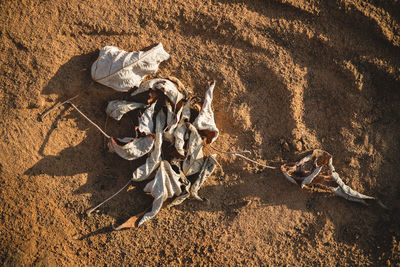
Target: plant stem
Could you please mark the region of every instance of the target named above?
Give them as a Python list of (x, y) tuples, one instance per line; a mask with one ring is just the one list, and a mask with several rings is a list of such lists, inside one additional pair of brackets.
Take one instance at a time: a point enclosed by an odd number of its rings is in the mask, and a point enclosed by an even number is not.
[(91, 120), (81, 111), (69, 100), (67, 100), (66, 103), (68, 103), (79, 113), (90, 123), (98, 129), (106, 138), (110, 139), (112, 137), (110, 136), (106, 133), (95, 123)]
[(131, 180), (129, 180), (127, 184), (124, 185), (124, 186), (111, 196), (93, 208), (87, 212), (87, 215), (90, 216), (93, 211), (94, 211), (101, 206), (113, 198), (117, 195), (129, 185), (131, 184)]
[(41, 115), (40, 116), (40, 121), (43, 121), (43, 118), (49, 114), (50, 112), (59, 107), (64, 105), (70, 101), (78, 97), (80, 95), (77, 95), (73, 97), (66, 100), (66, 101), (59, 103), (51, 108)]
[(250, 151), (243, 151), (233, 152), (223, 151), (217, 148), (216, 148), (211, 144), (210, 143), (210, 147), (215, 150), (221, 153), (228, 154), (233, 156), (237, 156), (242, 158), (253, 163), (261, 166), (267, 168), (271, 169), (275, 169), (277, 168), (272, 166), (266, 165), (251, 159), (241, 154), (248, 153), (250, 153)]

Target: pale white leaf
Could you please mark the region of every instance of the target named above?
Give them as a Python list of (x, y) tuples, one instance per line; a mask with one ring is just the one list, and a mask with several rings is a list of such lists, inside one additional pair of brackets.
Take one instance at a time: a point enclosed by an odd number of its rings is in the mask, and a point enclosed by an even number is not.
[(362, 194), (352, 189), (344, 183), (337, 172), (336, 172), (334, 167), (332, 163), (332, 157), (329, 161), (329, 162), (328, 166), (331, 172), (331, 176), (334, 181), (338, 184), (338, 187), (329, 189), (335, 194), (344, 198), (351, 201), (358, 202), (365, 204), (368, 204), (364, 201), (367, 200), (376, 199), (376, 198)]
[(213, 154), (206, 158), (200, 172), (199, 176), (193, 184), (190, 189), (191, 196), (198, 200), (202, 201), (205, 200), (198, 196), (198, 192), (201, 187), (204, 183), (207, 178), (213, 173), (217, 165), (216, 156), (216, 154)]
[(113, 100), (108, 103), (106, 110), (106, 114), (114, 119), (119, 121), (125, 113), (139, 108), (143, 108), (145, 105), (141, 103), (131, 102), (123, 100)]
[(139, 131), (144, 134), (149, 135), (154, 133), (154, 125), (153, 118), (155, 111), (155, 106), (157, 102), (158, 101), (156, 101), (148, 107), (139, 119)]
[(161, 160), (162, 142), (162, 133), (156, 133), (155, 136), (154, 146), (153, 150), (147, 159), (145, 163), (137, 168), (133, 173), (132, 177), (132, 181), (141, 181), (145, 180), (156, 170), (159, 165)]
[(169, 54), (164, 50), (163, 46), (160, 42), (159, 44), (147, 51), (131, 52), (127, 52), (116, 47), (112, 46), (107, 46), (101, 49), (97, 60), (93, 64), (91, 70), (91, 75), (94, 80), (115, 90), (125, 92), (134, 87), (138, 87), (146, 75), (158, 72), (158, 67), (161, 62), (169, 58)]
[(192, 124), (188, 123), (188, 130), (190, 131), (190, 135), (188, 143), (188, 149), (182, 168), (185, 175), (185, 176), (189, 176), (199, 172), (202, 168), (204, 159), (203, 158), (203, 152), (202, 150), (203, 146), (203, 142), (201, 137), (197, 131), (197, 130)]
[(168, 161), (161, 161), (161, 162), (154, 179), (147, 184), (144, 188), (144, 191), (151, 194), (154, 198), (152, 209), (149, 213), (148, 211), (139, 222), (138, 225), (140, 225), (152, 218), (158, 213), (161, 208), (164, 201), (168, 198), (172, 198), (174, 195), (179, 196), (182, 192), (180, 188), (181, 184), (179, 180), (180, 178), (179, 174), (175, 173)]
[(156, 133), (162, 133), (166, 125), (166, 115), (162, 108), (157, 115), (156, 118)]
[(180, 155), (184, 156), (185, 152), (184, 153), (185, 138), (185, 134), (187, 129), (186, 124), (187, 120), (188, 122), (190, 118), (190, 101), (188, 101), (184, 106), (182, 112), (179, 124), (177, 126), (174, 132), (175, 143), (175, 147), (177, 151)]
[[(134, 160), (139, 158), (145, 155), (150, 152), (153, 147), (154, 143), (154, 138), (151, 136), (146, 136), (144, 137), (143, 137), (131, 140), (127, 143), (126, 144), (121, 146), (117, 144), (117, 142), (112, 138), (110, 139), (109, 144), (110, 151), (117, 153), (119, 156), (127, 160)], [(119, 139), (122, 140), (124, 139)]]
[(207, 139), (207, 143), (211, 143), (215, 141), (219, 135), (219, 131), (215, 123), (214, 114), (212, 108), (213, 93), (215, 85), (215, 82), (213, 82), (207, 91), (205, 97), (203, 105), (201, 110), (198, 116), (195, 120), (193, 124), (198, 130), (203, 132), (206, 135)]
[(167, 113), (168, 111), (167, 118), (167, 127), (164, 132), (164, 138), (171, 143), (175, 142), (174, 141), (174, 132), (177, 127), (180, 120), (183, 108), (183, 107), (180, 108), (176, 114), (172, 111), (172, 108), (170, 104), (168, 102), (167, 105)]
[(155, 78), (142, 83), (137, 90), (136, 90), (131, 94), (132, 96), (151, 90), (159, 90), (163, 92), (175, 106), (183, 97), (184, 97), (182, 93), (180, 93), (180, 92), (174, 83), (168, 79), (160, 78)]

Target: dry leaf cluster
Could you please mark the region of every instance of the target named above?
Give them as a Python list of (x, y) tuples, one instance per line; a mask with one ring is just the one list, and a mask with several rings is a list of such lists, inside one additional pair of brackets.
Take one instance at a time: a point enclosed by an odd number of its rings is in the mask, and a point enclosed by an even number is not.
[[(140, 117), (131, 137), (115, 138), (109, 136), (86, 116), (69, 100), (56, 106), (68, 103), (97, 128), (108, 138), (108, 146), (110, 151), (115, 153), (125, 160), (136, 160), (146, 156), (146, 162), (134, 170), (131, 178), (132, 182), (148, 181), (144, 188), (145, 192), (151, 194), (154, 198), (151, 210), (131, 218), (116, 229), (127, 228), (142, 224), (155, 216), (160, 210), (164, 202), (169, 198), (173, 198), (169, 206), (177, 205), (190, 197), (203, 201), (198, 192), (205, 181), (214, 171), (218, 164), (215, 154), (205, 157), (203, 153), (203, 146), (208, 143), (216, 151), (236, 156), (267, 168), (276, 169), (260, 163), (241, 154), (249, 152), (227, 152), (219, 150), (211, 145), (218, 137), (219, 131), (216, 125), (212, 108), (212, 104), (215, 81), (211, 84), (206, 92), (202, 105), (196, 102), (192, 96), (192, 91), (184, 86), (177, 78), (172, 77), (151, 79), (144, 81), (147, 75), (157, 73), (160, 62), (167, 60), (170, 56), (160, 43), (146, 51), (132, 52), (128, 53), (116, 47), (107, 46), (100, 50), (99, 57), (92, 65), (91, 74), (95, 81), (121, 92), (127, 92), (134, 88), (130, 95), (133, 100), (138, 96), (138, 101), (115, 100), (109, 102), (106, 111), (106, 115), (118, 121), (127, 113), (136, 110), (141, 110)], [(316, 186), (326, 189), (331, 192), (348, 200), (366, 204), (371, 201), (375, 201), (386, 208), (378, 199), (364, 195), (352, 189), (343, 182), (332, 163), (332, 155), (322, 150), (315, 150), (298, 162), (281, 165), (281, 170), (284, 176), (291, 182), (305, 188)], [(115, 194), (91, 210), (89, 214), (124, 189), (128, 183)], [(48, 110), (42, 117), (48, 114)]]
[(166, 199), (174, 198), (169, 206), (178, 205), (191, 196), (196, 199), (203, 200), (198, 194), (199, 189), (207, 178), (212, 174), (216, 167), (216, 155), (203, 156), (203, 143), (212, 143), (217, 139), (219, 132), (215, 124), (213, 111), (211, 107), (215, 82), (209, 86), (202, 106), (199, 110), (189, 91), (177, 78), (156, 78), (142, 82), (146, 75), (157, 71), (160, 62), (169, 58), (161, 43), (146, 52), (136, 52), (128, 53), (117, 48), (108, 46), (103, 48), (100, 52), (99, 57), (92, 66), (92, 76), (94, 80), (118, 91), (127, 91), (134, 87), (138, 88), (131, 93), (131, 97), (147, 95), (146, 103), (118, 100), (109, 101), (105, 114), (116, 120), (120, 120), (126, 113), (138, 109), (142, 111), (136, 126), (137, 132), (132, 132), (132, 137), (118, 138), (109, 137), (108, 148), (126, 160), (134, 160), (147, 156), (145, 163), (134, 170), (131, 180), (134, 182), (149, 181), (144, 188), (145, 192), (151, 194), (154, 198), (151, 211), (145, 213), (138, 223), (140, 225), (152, 218), (158, 213)]

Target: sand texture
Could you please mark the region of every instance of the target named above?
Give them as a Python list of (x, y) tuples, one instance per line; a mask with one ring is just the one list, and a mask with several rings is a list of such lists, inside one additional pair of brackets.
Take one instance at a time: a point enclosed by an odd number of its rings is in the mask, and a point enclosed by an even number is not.
[[(2, 0), (0, 7), (0, 263), (7, 266), (35, 265), (58, 266), (182, 265), (272, 265), (333, 266), (342, 265), (379, 266), (400, 264), (400, 5), (399, 0), (377, 1), (307, 1), (303, 0), (251, 1), (114, 1), (108, 0), (76, 1), (22, 1)], [(113, 45), (128, 51), (137, 51), (161, 41), (172, 58), (160, 65), (159, 76), (166, 77), (170, 75), (177, 77), (202, 98), (211, 79), (216, 81), (214, 104), (215, 119), (221, 133), (214, 146), (226, 150), (252, 150), (251, 157), (274, 166), (299, 159), (307, 152), (318, 147), (332, 153), (336, 170), (347, 184), (361, 193), (378, 197), (388, 206), (389, 210), (349, 202), (321, 190), (303, 190), (287, 181), (278, 170), (263, 169), (250, 163), (222, 154), (218, 157), (226, 175), (218, 171), (205, 183), (199, 194), (210, 199), (209, 204), (191, 200), (170, 209), (164, 207), (156, 217), (139, 228), (115, 232), (111, 228), (152, 205), (152, 198), (143, 193), (141, 183), (122, 193), (88, 218), (85, 212), (116, 191), (129, 180), (133, 171), (141, 162), (128, 162), (106, 151), (103, 136), (67, 105), (56, 109), (40, 123), (37, 116), (60, 102), (79, 93), (74, 101), (90, 118), (103, 127), (106, 121), (105, 108), (108, 101), (120, 98), (125, 95), (91, 81), (90, 68), (102, 46)], [(128, 136), (133, 126), (127, 117), (118, 123), (108, 120), (107, 131), (114, 136)], [(206, 155), (214, 152), (211, 148), (205, 148)]]

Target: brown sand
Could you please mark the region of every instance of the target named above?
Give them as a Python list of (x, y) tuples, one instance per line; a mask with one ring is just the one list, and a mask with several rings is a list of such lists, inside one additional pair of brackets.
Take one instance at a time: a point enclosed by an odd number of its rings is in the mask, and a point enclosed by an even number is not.
[[(400, 4), (398, 0), (378, 1), (298, 1), (292, 0), (270, 1), (134, 1), (130, 3), (107, 0), (79, 1), (22, 1), (2, 0), (0, 6), (0, 202), (0, 261), (7, 265), (113, 265), (202, 264), (341, 265), (395, 265), (400, 263), (400, 156)], [(100, 125), (105, 125), (105, 102), (123, 95), (91, 81), (90, 66), (97, 56), (98, 49), (106, 45), (114, 45), (127, 50), (136, 50), (161, 41), (172, 58), (161, 65), (159, 75), (175, 75), (202, 97), (209, 79), (217, 80), (215, 104), (216, 121), (222, 133), (215, 145), (223, 149), (252, 150), (254, 158), (263, 159), (276, 166), (287, 160), (297, 160), (301, 154), (314, 148), (323, 148), (334, 155), (334, 164), (346, 183), (358, 191), (381, 198), (391, 208), (387, 212), (375, 206), (366, 207), (325, 193), (304, 191), (286, 181), (278, 171), (261, 169), (238, 159), (220, 156), (226, 175), (222, 178), (218, 173), (205, 183), (199, 194), (210, 199), (209, 205), (191, 200), (171, 210), (164, 208), (157, 217), (140, 228), (118, 232), (111, 231), (110, 225), (118, 224), (152, 204), (152, 198), (141, 192), (140, 186), (121, 194), (89, 218), (85, 211), (119, 189), (128, 180), (135, 165), (105, 151), (103, 137), (74, 111), (67, 107), (57, 109), (41, 123), (37, 120), (38, 115), (60, 101), (79, 93), (80, 97), (75, 102)], [(114, 135), (128, 134), (122, 124), (108, 123), (107, 130)]]

